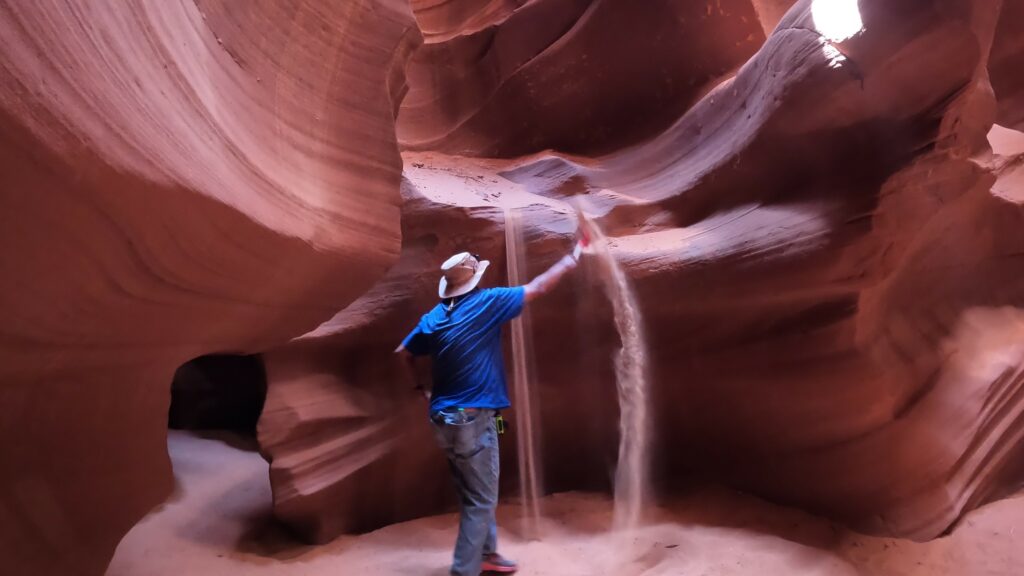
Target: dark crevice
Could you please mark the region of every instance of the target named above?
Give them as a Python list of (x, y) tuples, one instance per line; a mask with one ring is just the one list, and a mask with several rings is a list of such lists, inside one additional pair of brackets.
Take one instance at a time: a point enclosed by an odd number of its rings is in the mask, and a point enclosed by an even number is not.
[(266, 376), (262, 360), (258, 355), (233, 355), (223, 354), (202, 356), (183, 364), (175, 373), (171, 388), (171, 402), (168, 421), (169, 428), (189, 430), (226, 430), (254, 436), (257, 423), (262, 411), (267, 389)]

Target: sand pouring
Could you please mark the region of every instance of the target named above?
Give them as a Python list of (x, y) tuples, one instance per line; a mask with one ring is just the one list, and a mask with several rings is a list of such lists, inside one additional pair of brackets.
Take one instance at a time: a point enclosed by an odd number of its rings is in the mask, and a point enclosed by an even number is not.
[(638, 526), (649, 490), (649, 449), (650, 427), (648, 420), (648, 403), (647, 350), (639, 308), (630, 281), (611, 252), (609, 242), (597, 224), (577, 208), (577, 213), (581, 228), (591, 239), (592, 261), (596, 264), (603, 289), (613, 307), (615, 323), (623, 346), (615, 355), (616, 380), (620, 412), (618, 461), (615, 478), (614, 499), (614, 527), (619, 530), (631, 530)]

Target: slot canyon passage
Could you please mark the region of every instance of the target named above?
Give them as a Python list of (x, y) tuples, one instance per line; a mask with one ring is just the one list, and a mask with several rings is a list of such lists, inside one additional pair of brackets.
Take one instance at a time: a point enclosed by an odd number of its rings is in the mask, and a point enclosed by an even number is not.
[[(0, 326), (0, 570), (11, 575), (447, 574), (457, 522), (452, 482), (419, 397), (392, 350), (436, 301), (439, 266), (452, 253), (471, 250), (492, 262), (484, 286), (535, 277), (568, 251), (576, 238), (578, 204), (607, 236), (602, 245), (629, 283), (644, 332), (646, 505), (634, 531), (611, 530), (620, 438), (616, 359), (625, 342), (590, 255), (556, 290), (528, 306), (522, 325), (541, 497), (536, 530), (527, 530), (521, 505), (515, 396), (502, 446), (501, 542), (525, 574), (1008, 576), (1024, 570), (1024, 316), (1024, 0), (0, 0), (0, 200), (4, 321)], [(513, 214), (520, 234), (505, 235)]]

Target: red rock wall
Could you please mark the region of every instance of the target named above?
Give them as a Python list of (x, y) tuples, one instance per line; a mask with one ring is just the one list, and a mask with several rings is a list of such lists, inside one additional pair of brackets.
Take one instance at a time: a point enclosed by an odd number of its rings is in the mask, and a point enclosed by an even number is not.
[(72, 1), (0, 2), (0, 179), (0, 238), (5, 320), (0, 328), (0, 463), (0, 552), (10, 574), (101, 574), (121, 535), (171, 492), (172, 480), (165, 442), (170, 381), (177, 366), (204, 353), (257, 351), (308, 331), (368, 289), (398, 256), (400, 163), (393, 126), (396, 108), (405, 90), (403, 63), (419, 40), (410, 9), (402, 2), (237, 3), (205, 0), (137, 3)]
[(765, 39), (750, 0), (724, 0), (706, 4), (676, 0), (546, 0), (528, 3), (509, 13), (507, 1), (486, 26), (476, 23), (463, 29), (457, 2), (444, 3), (452, 12), (442, 16), (440, 8), (417, 11), (417, 18), (447, 32), (431, 38), (413, 57), (409, 67), (410, 91), (402, 106), (398, 134), (405, 150), (434, 150), (470, 156), (509, 157), (550, 148), (569, 153), (599, 153), (632, 144), (664, 128), (703, 95), (709, 84), (735, 69), (750, 57)]
[[(984, 136), (994, 120), (1020, 127), (1015, 71), (1020, 0), (984, 4), (965, 0), (861, 0), (865, 34), (838, 45), (822, 41), (804, 0), (782, 15), (785, 2), (640, 2), (620, 0), (412, 1), (230, 3), (214, 0), (137, 4), (51, 1), (0, 3), (0, 134), (6, 323), (0, 329), (0, 550), (13, 574), (99, 574), (123, 533), (171, 490), (164, 434), (171, 376), (180, 364), (203, 354), (265, 351), (269, 390), (258, 433), (271, 473), (277, 515), (312, 541), (436, 511), (446, 502), (447, 481), (422, 410), (389, 351), (434, 300), (436, 266), (453, 252), (470, 248), (496, 261), (488, 282), (502, 283), (504, 210), (523, 209), (532, 275), (568, 250), (574, 226), (563, 198), (584, 195), (637, 286), (650, 332), (657, 433), (655, 481), (665, 495), (698, 473), (874, 531), (929, 539), (1010, 482), (1006, 463), (1020, 454), (1022, 417), (1021, 152), (989, 153)], [(615, 453), (615, 404), (610, 355), (617, 344), (604, 303), (585, 270), (532, 310), (548, 489), (607, 488)], [(407, 150), (402, 197), (398, 140)], [(506, 489), (514, 489), (515, 471), (506, 465)]]
[(770, 35), (788, 10), (795, 4), (796, 0), (753, 0), (752, 2), (760, 20), (765, 35)]
[(992, 49), (990, 67), (992, 86), (999, 100), (999, 113), (997, 121), (1002, 125), (1024, 131), (1024, 53), (1024, 0), (1003, 0), (1002, 12)]
[[(436, 268), (450, 253), (469, 248), (495, 261), (494, 283), (501, 283), (503, 209), (524, 208), (531, 273), (539, 272), (569, 246), (573, 225), (563, 198), (582, 195), (612, 238), (612, 246), (636, 284), (648, 328), (653, 366), (656, 484), (667, 495), (698, 474), (836, 517), (866, 531), (927, 539), (940, 534), (965, 512), (1011, 483), (1006, 465), (1021, 449), (1024, 350), (1019, 347), (1023, 293), (1019, 157), (992, 155), (984, 138), (999, 110), (986, 73), (1000, 6), (956, 0), (860, 0), (865, 33), (838, 45), (823, 41), (806, 0), (795, 4), (761, 48), (737, 73), (650, 130), (639, 144), (596, 157), (543, 151), (594, 151), (559, 107), (570, 101), (582, 110), (604, 93), (592, 85), (583, 98), (559, 100), (561, 84), (587, 80), (605, 87), (601, 74), (569, 72), (586, 55), (630, 55), (631, 35), (651, 36), (651, 29), (625, 29), (581, 53), (561, 50), (586, 33), (586, 19), (573, 20), (570, 3), (540, 2), (524, 6), (488, 29), (495, 41), (476, 52), (454, 47), (483, 33), (475, 29), (426, 46), (411, 64), (412, 87), (399, 121), (403, 146), (444, 152), (407, 152), (402, 259), (385, 280), (328, 324), (267, 357), (270, 392), (259, 438), (269, 458), (278, 514), (314, 540), (423, 513), (429, 503), (377, 508), (387, 492), (372, 477), (404, 494), (417, 490), (441, 509), (440, 456), (430, 445), (429, 428), (389, 352), (434, 300)], [(616, 412), (610, 355), (617, 344), (606, 308), (585, 271), (532, 309), (540, 391), (546, 485), (551, 490), (606, 487), (614, 461)], [(540, 56), (508, 68), (459, 64), (458, 55), (501, 55), (500, 35), (542, 8), (554, 10), (576, 25)], [(536, 62), (545, 62), (557, 79), (544, 82), (537, 101), (522, 93), (508, 101), (502, 91), (525, 79)], [(645, 109), (598, 116), (610, 128), (645, 116)], [(517, 160), (467, 160), (442, 153), (482, 156), (537, 153)], [(505, 478), (514, 490), (514, 444), (506, 443)], [(429, 59), (442, 47), (456, 64), (434, 70)], [(491, 87), (476, 92), (470, 71), (492, 76)], [(647, 51), (638, 67), (657, 67), (661, 53)], [(321, 413), (354, 426), (361, 434), (321, 421)], [(629, 143), (628, 133), (609, 128), (614, 143)], [(450, 72), (467, 83), (462, 91), (444, 79)], [(585, 7), (593, 13), (621, 4), (596, 2)], [(658, 83), (650, 78), (628, 85), (638, 91)], [(519, 122), (518, 114), (532, 106), (534, 122)], [(365, 439), (382, 428), (385, 447)], [(298, 425), (318, 426), (314, 435), (294, 431)], [(408, 461), (400, 477), (386, 474)]]

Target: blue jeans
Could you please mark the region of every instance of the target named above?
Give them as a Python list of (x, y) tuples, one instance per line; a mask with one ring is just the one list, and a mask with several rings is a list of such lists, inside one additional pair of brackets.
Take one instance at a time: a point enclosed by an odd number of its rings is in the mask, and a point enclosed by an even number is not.
[(464, 413), (457, 413), (453, 410), (442, 411), (441, 416), (450, 415), (442, 421), (432, 420), (435, 435), (439, 444), (446, 454), (458, 494), (461, 510), (459, 531), (455, 546), (451, 575), (460, 576), (479, 576), (483, 555), (496, 552), (497, 542), (497, 529), (495, 515), (498, 496), (499, 462), (499, 452), (494, 410), (481, 409), (472, 417), (466, 418)]

